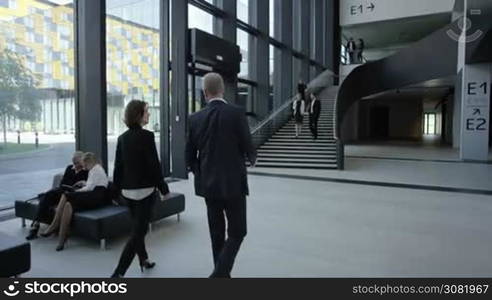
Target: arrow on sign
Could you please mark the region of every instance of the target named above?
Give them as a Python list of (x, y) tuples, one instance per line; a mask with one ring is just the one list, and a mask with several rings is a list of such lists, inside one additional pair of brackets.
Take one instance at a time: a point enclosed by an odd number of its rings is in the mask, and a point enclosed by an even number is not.
[(367, 9), (370, 9), (372, 13), (373, 10), (374, 12), (375, 7), (374, 3), (371, 2), (371, 4), (368, 8), (367, 6)]
[(481, 110), (479, 109), (474, 109), (473, 116), (477, 115), (481, 115)]

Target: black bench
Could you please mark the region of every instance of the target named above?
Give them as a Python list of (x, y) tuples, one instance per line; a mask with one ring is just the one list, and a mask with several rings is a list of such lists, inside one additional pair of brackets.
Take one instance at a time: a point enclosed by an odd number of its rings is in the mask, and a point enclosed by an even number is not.
[(29, 243), (7, 235), (0, 234), (0, 277), (15, 277), (20, 275), (29, 271), (31, 267), (31, 248)]
[[(132, 224), (130, 213), (127, 207), (112, 204), (93, 210), (83, 211), (74, 213), (71, 228), (71, 232), (75, 235), (94, 240), (100, 241), (101, 249), (105, 249), (106, 245), (106, 240), (116, 237), (124, 235), (130, 232)], [(163, 201), (156, 199), (151, 219), (151, 224), (170, 216), (177, 215), (178, 223), (180, 220), (180, 213), (184, 211), (185, 207), (185, 197), (181, 194), (172, 193), (170, 199)], [(16, 201), (15, 206), (15, 215), (22, 219), (22, 227), (26, 226), (26, 219), (33, 220), (38, 210), (38, 199), (28, 201)], [(50, 223), (54, 215), (54, 209), (52, 209), (49, 216), (44, 220), (40, 221), (44, 223)], [(57, 186), (58, 178), (54, 178), (53, 186)]]

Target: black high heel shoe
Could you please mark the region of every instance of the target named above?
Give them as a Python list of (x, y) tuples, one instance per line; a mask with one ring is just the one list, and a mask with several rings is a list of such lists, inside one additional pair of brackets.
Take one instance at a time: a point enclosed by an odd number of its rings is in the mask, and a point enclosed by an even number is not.
[(150, 262), (148, 260), (144, 261), (144, 262), (140, 264), (141, 271), (143, 274), (144, 270), (145, 269), (151, 269), (155, 267), (156, 263), (154, 262)]
[(56, 231), (57, 230), (52, 230), (54, 231), (46, 232), (39, 234), (41, 237), (46, 238), (52, 236)]
[(64, 238), (61, 244), (60, 244), (56, 247), (56, 251), (59, 252), (65, 249), (64, 248), (64, 247), (68, 238), (68, 236)]
[(26, 240), (33, 240), (39, 237), (38, 236), (39, 227), (33, 227), (30, 231), (28, 236), (26, 236)]

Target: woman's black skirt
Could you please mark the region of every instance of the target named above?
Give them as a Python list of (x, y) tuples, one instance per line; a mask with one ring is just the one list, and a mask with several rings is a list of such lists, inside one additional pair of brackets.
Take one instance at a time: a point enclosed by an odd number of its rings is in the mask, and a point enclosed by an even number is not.
[(298, 124), (302, 124), (303, 122), (303, 115), (299, 113), (296, 113), (294, 116), (295, 122)]
[(100, 207), (106, 205), (107, 201), (107, 189), (101, 186), (97, 186), (93, 191), (83, 192), (76, 192), (66, 193), (67, 200), (72, 206), (74, 211), (79, 211), (95, 209)]

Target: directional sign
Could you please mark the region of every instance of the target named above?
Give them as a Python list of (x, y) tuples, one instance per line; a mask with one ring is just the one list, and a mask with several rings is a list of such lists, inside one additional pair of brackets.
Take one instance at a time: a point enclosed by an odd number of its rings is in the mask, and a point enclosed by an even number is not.
[(340, 0), (340, 26), (347, 26), (372, 22), (384, 21), (435, 14), (448, 13), (453, 10), (455, 0), (373, 0)]
[(490, 65), (486, 64), (475, 64), (473, 65), (465, 65), (463, 69), (462, 104), (462, 120), (460, 150), (460, 158), (466, 160), (471, 160), (484, 161), (488, 159), (489, 145), (489, 135), (490, 88), (491, 70)]
[(374, 11), (376, 7), (374, 3), (371, 2), (368, 6), (367, 6), (363, 4), (354, 5), (350, 6), (350, 14), (353, 16), (362, 15), (368, 13), (370, 13)]

